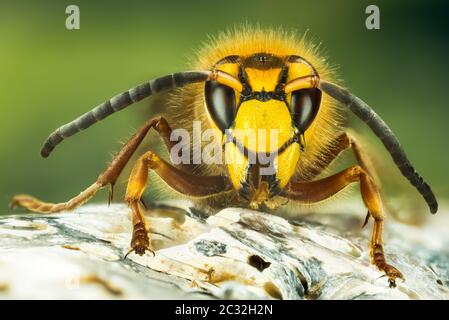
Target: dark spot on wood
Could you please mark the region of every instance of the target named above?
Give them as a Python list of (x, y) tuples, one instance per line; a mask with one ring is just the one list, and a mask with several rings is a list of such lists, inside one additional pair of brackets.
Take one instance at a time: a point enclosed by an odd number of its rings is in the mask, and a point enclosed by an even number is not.
[(201, 240), (194, 243), (195, 248), (197, 251), (205, 256), (209, 257), (221, 255), (226, 253), (226, 245), (223, 243), (214, 240), (212, 241), (205, 240)]
[(443, 284), (442, 280), (438, 279), (437, 280), (436, 282), (440, 285), (444, 285)]
[(271, 265), (271, 263), (264, 260), (259, 256), (257, 255), (250, 255), (248, 259), (248, 264), (254, 267), (260, 271), (262, 271), (261, 272), (267, 268)]

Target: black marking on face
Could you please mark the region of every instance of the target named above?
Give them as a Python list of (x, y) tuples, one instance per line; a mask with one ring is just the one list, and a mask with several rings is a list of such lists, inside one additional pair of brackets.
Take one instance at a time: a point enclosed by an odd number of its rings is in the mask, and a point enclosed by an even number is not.
[(282, 69), (279, 75), (278, 83), (276, 87), (275, 92), (282, 92), (284, 95), (284, 99), (285, 97), (284, 89), (288, 76), (289, 68), (287, 64), (285, 64), (282, 68)]
[[(238, 79), (242, 84), (243, 88), (240, 94), (240, 103), (253, 99), (264, 102), (274, 99), (274, 100), (285, 101), (285, 94), (284, 89), (288, 75), (289, 68), (288, 67), (290, 63), (304, 63), (312, 68), (314, 75), (318, 75), (316, 70), (313, 65), (303, 58), (297, 55), (291, 55), (285, 58), (282, 58), (270, 53), (260, 52), (252, 55), (243, 59), (243, 58), (237, 55), (231, 55), (223, 58), (214, 65), (214, 68), (222, 64), (229, 63), (234, 63), (239, 65)], [(267, 70), (275, 68), (280, 68), (282, 69), (279, 75), (278, 83), (274, 91), (253, 91), (249, 82), (245, 69), (249, 68), (261, 70)]]
[(274, 100), (285, 101), (285, 93), (282, 91), (267, 91), (264, 90), (260, 91), (252, 91), (248, 93), (244, 94), (242, 92), (240, 99), (240, 103), (250, 100), (254, 100), (254, 99), (259, 101), (264, 102), (271, 100)]
[(282, 68), (284, 65), (284, 60), (279, 57), (269, 53), (257, 53), (253, 55), (246, 58), (243, 62), (243, 67), (246, 68), (250, 68), (262, 70), (266, 70), (276, 68)]
[[(223, 145), (224, 148), (227, 143), (233, 143), (237, 148), (246, 158), (251, 157), (256, 160), (259, 156), (259, 154), (254, 152), (250, 150), (243, 144), (233, 136), (232, 130), (227, 130), (225, 131), (226, 139)], [(277, 151), (271, 153), (275, 153), (278, 155), (285, 151), (288, 147), (294, 143), (302, 144), (301, 143), (300, 134), (297, 134), (292, 137), (283, 144)], [(270, 153), (266, 153), (265, 156), (266, 157), (270, 156)]]

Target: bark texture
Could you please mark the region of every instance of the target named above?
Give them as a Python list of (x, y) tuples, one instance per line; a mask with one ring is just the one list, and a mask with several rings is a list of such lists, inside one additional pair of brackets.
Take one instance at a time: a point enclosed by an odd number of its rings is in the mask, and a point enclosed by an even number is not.
[(127, 259), (123, 259), (129, 248), (131, 233), (131, 222), (128, 208), (123, 205), (86, 205), (75, 212), (52, 215), (26, 214), (0, 217), (0, 298), (15, 298), (106, 299), (116, 298), (155, 299), (427, 299), (449, 299), (449, 217), (443, 210), (426, 225), (418, 227), (404, 225), (387, 220), (385, 234), (385, 248), (388, 261), (404, 273), (406, 281), (397, 280), (398, 287), (390, 290), (387, 279), (369, 263), (369, 239), (371, 232), (371, 222), (362, 231), (364, 217), (360, 208), (345, 210), (339, 213), (301, 215), (292, 220), (260, 212), (237, 208), (228, 208), (208, 218), (185, 202), (160, 204), (154, 214), (147, 216), (155, 255), (148, 254), (141, 256), (131, 253)]

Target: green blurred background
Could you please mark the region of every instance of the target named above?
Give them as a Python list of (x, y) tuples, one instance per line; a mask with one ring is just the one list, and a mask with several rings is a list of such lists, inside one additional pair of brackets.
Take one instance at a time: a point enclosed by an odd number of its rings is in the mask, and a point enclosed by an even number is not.
[[(311, 35), (319, 37), (333, 63), (338, 64), (340, 74), (349, 88), (371, 104), (393, 128), (415, 166), (430, 183), (440, 198), (449, 196), (447, 166), (449, 155), (447, 139), (449, 112), (447, 98), (449, 43), (449, 5), (444, 2), (418, 1), (304, 1), (296, 0), (220, 1), (92, 1), (24, 1), (0, 0), (0, 146), (0, 206), (4, 212), (11, 196), (16, 193), (29, 193), (47, 200), (62, 201), (76, 194), (95, 179), (120, 145), (144, 120), (142, 116), (149, 103), (143, 101), (61, 144), (51, 157), (44, 160), (39, 155), (42, 143), (51, 131), (113, 95), (152, 77), (185, 69), (187, 60), (207, 37), (241, 22), (259, 23), (263, 26), (284, 26), (303, 31), (308, 29)], [(79, 5), (81, 13), (81, 30), (69, 31), (65, 28), (65, 7), (70, 4)], [(365, 9), (368, 4), (377, 4), (381, 11), (381, 30), (370, 31), (365, 28)], [(96, 201), (107, 199), (104, 191)], [(122, 187), (126, 179), (124, 175), (120, 180)]]

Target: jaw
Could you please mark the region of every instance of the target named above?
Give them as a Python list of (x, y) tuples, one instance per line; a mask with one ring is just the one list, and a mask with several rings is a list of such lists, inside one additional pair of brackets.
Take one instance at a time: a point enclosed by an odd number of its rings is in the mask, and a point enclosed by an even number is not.
[(297, 163), (299, 159), (299, 146), (296, 142), (291, 144), (279, 153), (272, 153), (268, 156), (264, 153), (245, 154), (241, 150), (235, 143), (228, 143), (225, 147), (225, 159), (227, 166), (229, 178), (235, 190), (238, 191), (241, 197), (249, 201), (251, 208), (257, 208), (263, 204), (271, 207), (270, 202), (287, 184), (295, 173)]

